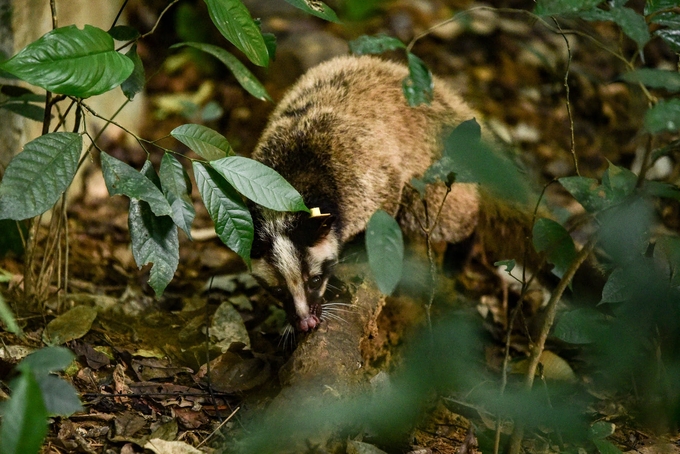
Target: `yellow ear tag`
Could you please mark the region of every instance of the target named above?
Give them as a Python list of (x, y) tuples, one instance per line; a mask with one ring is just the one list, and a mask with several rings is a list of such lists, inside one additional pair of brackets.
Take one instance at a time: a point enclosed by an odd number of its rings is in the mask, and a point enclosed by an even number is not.
[(320, 208), (318, 207), (314, 207), (310, 209), (310, 217), (323, 217), (330, 216), (330, 213), (321, 213)]

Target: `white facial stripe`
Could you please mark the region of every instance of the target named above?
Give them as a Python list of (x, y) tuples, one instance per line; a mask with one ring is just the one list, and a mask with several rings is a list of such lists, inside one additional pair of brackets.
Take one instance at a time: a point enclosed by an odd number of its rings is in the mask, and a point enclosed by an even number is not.
[(287, 237), (279, 235), (275, 237), (273, 243), (273, 256), (275, 261), (275, 265), (283, 276), (293, 299), (297, 315), (305, 319), (309, 314), (308, 304), (306, 300), (304, 281), (302, 273), (301, 264), (295, 247), (291, 240)]
[(256, 276), (260, 278), (270, 286), (274, 286), (278, 285), (278, 282), (275, 269), (272, 266), (272, 265), (263, 259), (252, 259), (252, 273)]
[(307, 257), (310, 276), (320, 275), (323, 271), (322, 265), (329, 260), (337, 260), (339, 252), (338, 249), (338, 241), (336, 237), (333, 233), (329, 233), (326, 237), (314, 246), (307, 249)]

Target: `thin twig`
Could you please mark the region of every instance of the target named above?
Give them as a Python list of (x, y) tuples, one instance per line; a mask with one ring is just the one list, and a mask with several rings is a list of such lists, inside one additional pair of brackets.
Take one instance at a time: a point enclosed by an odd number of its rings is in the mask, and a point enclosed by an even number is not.
[[(572, 57), (571, 47), (565, 34), (561, 33), (561, 35), (565, 42), (568, 54), (567, 65), (565, 71), (564, 82), (566, 101), (566, 105), (570, 128), (570, 150), (574, 164), (576, 174), (580, 177), (580, 173), (575, 148), (575, 131), (573, 117), (571, 108), (570, 97), (569, 74)], [(553, 18), (558, 30), (563, 31), (557, 19)]]
[(198, 448), (205, 443), (213, 436), (240, 410), (240, 407), (237, 407), (237, 408), (233, 410), (231, 414), (216, 428), (212, 433), (197, 445), (196, 448)]
[[(532, 388), (536, 371), (540, 362), (540, 357), (544, 349), (549, 332), (553, 325), (557, 310), (558, 303), (572, 278), (581, 265), (591, 254), (597, 240), (597, 235), (593, 235), (589, 241), (579, 252), (553, 292), (547, 304), (545, 318), (536, 343), (530, 349), (529, 365), (525, 379), (525, 387), (528, 391)], [(521, 421), (517, 421), (510, 439), (509, 454), (519, 454), (524, 432), (524, 427)]]

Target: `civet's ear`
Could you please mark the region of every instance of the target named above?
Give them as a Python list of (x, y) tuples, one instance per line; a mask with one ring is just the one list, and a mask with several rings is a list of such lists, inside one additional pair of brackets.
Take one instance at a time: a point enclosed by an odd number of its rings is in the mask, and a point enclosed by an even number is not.
[(323, 215), (312, 215), (303, 221), (303, 229), (306, 242), (311, 246), (326, 238), (331, 231), (336, 220), (336, 216), (329, 214), (325, 214)]

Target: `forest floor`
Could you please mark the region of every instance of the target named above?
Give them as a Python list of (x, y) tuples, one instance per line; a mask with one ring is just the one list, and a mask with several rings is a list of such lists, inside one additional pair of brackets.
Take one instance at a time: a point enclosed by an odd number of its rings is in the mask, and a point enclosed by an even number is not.
[[(109, 197), (99, 171), (93, 165), (86, 170), (83, 195), (71, 203), (68, 213), (69, 269), (67, 294), (62, 288), (37, 309), (20, 309), (17, 314), (26, 335), (24, 340), (0, 331), (0, 341), (14, 352), (43, 347), (47, 323), (79, 304), (98, 308), (95, 321), (84, 328), (76, 324), (52, 330), (79, 358), (69, 374), (87, 410), (68, 419), (54, 418), (43, 452), (141, 452), (151, 438), (178, 440), (194, 446), (211, 437), (200, 449), (215, 450), (243, 427), (251, 417), (240, 414), (264, 409), (280, 390), (279, 371), (291, 355), (291, 347), (280, 340), (286, 316), (252, 279), (240, 258), (225, 247), (215, 235), (208, 214), (198, 202), (192, 242), (181, 233), (180, 266), (162, 298), (156, 299), (148, 283), (148, 267), (137, 269), (129, 245), (126, 198)], [(459, 21), (447, 23), (416, 42), (413, 50), (436, 74), (450, 81), (481, 114), (496, 135), (511, 144), (517, 159), (527, 164), (539, 186), (556, 178), (574, 174), (570, 125), (581, 175), (600, 178), (610, 162), (634, 170), (640, 167), (643, 97), (615, 78), (624, 71), (622, 63), (586, 40), (569, 36), (569, 56), (564, 38), (517, 13), (478, 9)], [(207, 12), (197, 3), (185, 16), (202, 18), (200, 24), (170, 20), (138, 45), (149, 79), (145, 95), (147, 108), (138, 135), (182, 152), (189, 152), (167, 137), (171, 129), (184, 123), (203, 123), (223, 133), (237, 153), (249, 156), (275, 104), (251, 98), (225, 69), (198, 54), (168, 50), (170, 44), (194, 37), (225, 45), (221, 38), (207, 30)], [(473, 3), (463, 0), (396, 1), (379, 6), (375, 12), (345, 11), (355, 17), (335, 25), (301, 14), (284, 2), (248, 1), (253, 17), (261, 17), (263, 30), (277, 34), (278, 55), (268, 70), (252, 69), (275, 101), (308, 68), (335, 55), (348, 53), (347, 41), (364, 34), (386, 33), (407, 42)], [(451, 306), (470, 314), (483, 332), (485, 367), (498, 381), (504, 358), (508, 316), (519, 296), (519, 288), (500, 276), (479, 245), (473, 246), (470, 258), (445, 280), (451, 292)], [(592, 386), (590, 373), (579, 361), (579, 350), (556, 342), (550, 348), (565, 375), (593, 399), (583, 415), (588, 422), (605, 421), (617, 424), (610, 441), (624, 451), (680, 453), (680, 438), (655, 433), (655, 425), (630, 414), (634, 393), (610, 395)], [(492, 435), (496, 420), (486, 410), (466, 405), (464, 396), (430, 399), (426, 415), (392, 452), (424, 452), (443, 453), (488, 451), (489, 442), (475, 439)], [(367, 375), (396, 370), (409, 338), (427, 329), (422, 303), (403, 293), (390, 300), (378, 318), (375, 339), (363, 352)], [(524, 448), (529, 452), (594, 452), (594, 445), (559, 445), (551, 428), (529, 433)], [(121, 133), (105, 135), (100, 147), (139, 169), (147, 156)], [(562, 219), (581, 213), (581, 207), (552, 184), (547, 195)], [(662, 46), (649, 45), (645, 57), (649, 67), (676, 67), (677, 57)], [(11, 274), (9, 295), (19, 295), (24, 263), (16, 256), (0, 260), (0, 267)], [(612, 45), (621, 39), (607, 24), (568, 23)], [(146, 31), (159, 13), (148, 3), (131, 11), (129, 23)], [(545, 291), (537, 289), (524, 309), (525, 325), (536, 324)], [(511, 341), (511, 356), (519, 361), (528, 354), (526, 333), (518, 332)], [(491, 6), (532, 9), (532, 1), (491, 2)], [(0, 377), (5, 378), (15, 361), (4, 355), (0, 360)], [(569, 63), (569, 98), (572, 122), (566, 105), (565, 72)], [(661, 214), (673, 228), (677, 207)], [(226, 432), (212, 434), (226, 419)], [(160, 152), (149, 158), (158, 165)], [(216, 361), (206, 369), (206, 357)]]

